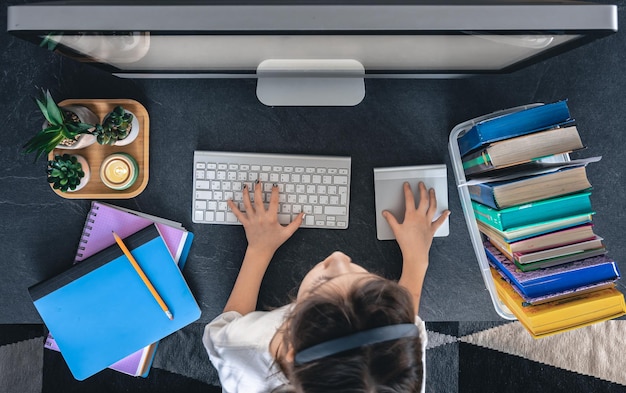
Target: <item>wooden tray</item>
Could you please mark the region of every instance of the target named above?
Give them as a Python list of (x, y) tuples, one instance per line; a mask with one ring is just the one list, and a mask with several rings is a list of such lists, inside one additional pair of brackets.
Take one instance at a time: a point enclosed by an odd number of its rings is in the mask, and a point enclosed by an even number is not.
[[(66, 149), (58, 148), (53, 150), (48, 156), (49, 161), (56, 154), (76, 154), (85, 157), (89, 164), (91, 174), (91, 178), (85, 187), (77, 191), (71, 192), (63, 192), (53, 189), (54, 192), (64, 198), (71, 199), (123, 199), (132, 198), (138, 195), (146, 188), (149, 177), (149, 116), (144, 106), (135, 100), (125, 99), (69, 99), (58, 103), (59, 106), (70, 105), (82, 105), (92, 110), (101, 121), (116, 105), (121, 105), (134, 114), (139, 122), (140, 130), (139, 134), (133, 142), (125, 146), (112, 146), (95, 143), (82, 149)], [(104, 159), (111, 154), (121, 152), (128, 153), (136, 159), (139, 169), (138, 178), (132, 186), (124, 190), (114, 190), (103, 184), (100, 178), (100, 166)]]

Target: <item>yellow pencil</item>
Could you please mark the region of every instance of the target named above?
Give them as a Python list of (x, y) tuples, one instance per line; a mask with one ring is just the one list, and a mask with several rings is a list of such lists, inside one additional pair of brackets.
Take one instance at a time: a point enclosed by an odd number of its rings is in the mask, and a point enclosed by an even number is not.
[(132, 255), (120, 237), (114, 232), (112, 232), (116, 242), (131, 263), (131, 264), (153, 296), (167, 316), (171, 321), (174, 318), (172, 314), (169, 310), (167, 306), (145, 274)]

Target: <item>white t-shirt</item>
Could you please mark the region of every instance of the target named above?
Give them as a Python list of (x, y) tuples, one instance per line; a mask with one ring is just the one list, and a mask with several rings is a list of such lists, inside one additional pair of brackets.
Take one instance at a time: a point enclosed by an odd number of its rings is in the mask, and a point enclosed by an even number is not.
[[(218, 373), (223, 391), (229, 393), (266, 393), (289, 382), (279, 368), (269, 350), (270, 341), (283, 322), (292, 304), (268, 312), (260, 311), (251, 312), (243, 316), (235, 311), (229, 311), (218, 316), (205, 327), (203, 342), (211, 361)], [(417, 315), (415, 322), (419, 329), (422, 343), (423, 362), (425, 371), (425, 352), (427, 337), (424, 323)], [(421, 391), (425, 391), (425, 373)]]

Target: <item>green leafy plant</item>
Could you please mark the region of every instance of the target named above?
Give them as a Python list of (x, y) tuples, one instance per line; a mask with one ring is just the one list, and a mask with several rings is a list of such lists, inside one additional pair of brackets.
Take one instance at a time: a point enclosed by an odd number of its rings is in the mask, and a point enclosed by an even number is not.
[(36, 153), (35, 161), (40, 157), (49, 153), (58, 145), (63, 142), (69, 143), (73, 143), (80, 134), (89, 134), (94, 127), (93, 125), (80, 122), (77, 116), (70, 111), (66, 111), (59, 107), (53, 99), (49, 91), (42, 91), (42, 98), (35, 100), (39, 108), (47, 121), (47, 126), (40, 131), (23, 146), (26, 154), (34, 152)]
[(94, 133), (96, 135), (98, 144), (106, 145), (112, 145), (117, 141), (126, 138), (129, 134), (132, 128), (133, 115), (130, 113), (125, 111), (122, 106), (116, 106), (107, 116), (103, 122), (103, 124), (97, 124)]
[(69, 154), (64, 154), (62, 155), (55, 155), (53, 160), (48, 160), (47, 175), (47, 181), (52, 184), (53, 188), (65, 192), (69, 190), (75, 190), (85, 175), (85, 173), (80, 162), (78, 162), (77, 157)]

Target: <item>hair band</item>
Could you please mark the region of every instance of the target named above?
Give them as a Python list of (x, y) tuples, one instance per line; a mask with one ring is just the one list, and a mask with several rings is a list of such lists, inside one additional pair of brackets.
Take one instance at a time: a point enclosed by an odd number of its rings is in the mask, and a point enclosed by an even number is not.
[(364, 346), (398, 339), (406, 337), (411, 337), (419, 335), (419, 330), (415, 324), (408, 323), (404, 324), (389, 325), (357, 332), (353, 334), (320, 343), (305, 349), (296, 354), (294, 364), (299, 365), (340, 353), (346, 351)]

